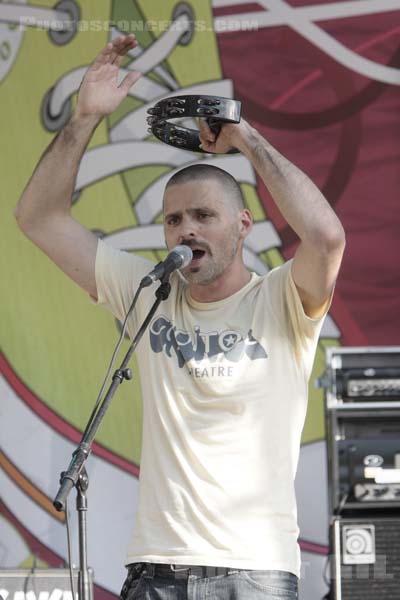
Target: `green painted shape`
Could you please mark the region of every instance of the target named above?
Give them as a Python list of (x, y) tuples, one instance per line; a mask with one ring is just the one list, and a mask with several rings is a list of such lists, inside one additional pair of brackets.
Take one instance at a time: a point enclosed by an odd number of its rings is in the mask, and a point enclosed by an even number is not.
[(118, 123), (127, 115), (142, 105), (142, 102), (133, 97), (128, 96), (124, 101), (107, 119), (108, 128), (110, 129)]
[(134, 33), (138, 41), (142, 47), (147, 48), (153, 41), (154, 37), (150, 31), (146, 29), (143, 22), (146, 18), (144, 14), (135, 0), (114, 0), (112, 4), (111, 19), (122, 33)]
[[(187, 46), (177, 45), (168, 57), (165, 62), (169, 67), (173, 75), (179, 82), (182, 87), (201, 81), (209, 81), (221, 79), (222, 75), (216, 38), (213, 28), (213, 21), (212, 6), (210, 0), (191, 0), (190, 5), (194, 11), (195, 31), (191, 41)], [(171, 20), (174, 8), (178, 3), (174, 0), (136, 0), (137, 5), (145, 16), (147, 21), (154, 21), (160, 25), (152, 31), (156, 39), (165, 31), (166, 27)]]
[(261, 253), (260, 256), (268, 266), (271, 269), (280, 266), (284, 263), (284, 259), (280, 251), (276, 248), (272, 248), (268, 250)]
[(255, 187), (249, 184), (242, 183), (241, 188), (245, 199), (246, 207), (251, 211), (254, 221), (255, 222), (264, 221), (266, 217), (265, 213)]
[(133, 204), (132, 210), (135, 212), (135, 208), (134, 205), (136, 201), (146, 189), (150, 186), (160, 177), (171, 170), (169, 166), (154, 164), (150, 165), (128, 170), (124, 174), (124, 181), (127, 187), (127, 192), (129, 195)]
[[(41, 153), (53, 137), (42, 126), (39, 119), (40, 106), (44, 95), (64, 73), (91, 62), (96, 54), (107, 42), (108, 32), (81, 32), (66, 46), (55, 47), (45, 32), (27, 28), (16, 62), (0, 89), (2, 108), (0, 115), (3, 199), (0, 232), (1, 263), (3, 278), (9, 285), (2, 285), (2, 308), (1, 315), (2, 349), (19, 376), (46, 404), (78, 428), (84, 427), (105, 374), (118, 334), (114, 320), (107, 311), (94, 308), (86, 295), (71, 282), (36, 248), (21, 234), (14, 221), (12, 211)], [(121, 387), (97, 435), (98, 441), (124, 457), (139, 463), (141, 442), (141, 413), (140, 386), (136, 366), (134, 381)], [(89, 228), (108, 232), (136, 223), (120, 176), (116, 175), (93, 186), (83, 192), (73, 210), (74, 216)], [(82, 6), (82, 19), (94, 18), (104, 21), (109, 19), (109, 1), (89, 0)], [(97, 130), (90, 146), (108, 143), (107, 127), (104, 122)], [(43, 6), (53, 6), (52, 2), (44, 2)]]

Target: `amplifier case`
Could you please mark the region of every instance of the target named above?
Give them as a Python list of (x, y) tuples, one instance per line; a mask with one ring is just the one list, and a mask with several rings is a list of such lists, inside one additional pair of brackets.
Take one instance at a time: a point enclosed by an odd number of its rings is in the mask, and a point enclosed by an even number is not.
[(399, 600), (400, 596), (400, 516), (398, 517), (347, 518), (335, 517), (332, 522), (330, 531), (331, 541), (331, 578), (333, 586), (333, 600)]
[(393, 485), (395, 492), (388, 495), (391, 500), (386, 500), (387, 495), (371, 498), (366, 501), (360, 501), (355, 498), (354, 491), (357, 484), (365, 485), (375, 480), (365, 478), (365, 465), (368, 458), (379, 458), (385, 468), (399, 468), (400, 446), (400, 409), (384, 410), (373, 409), (353, 410), (332, 409), (327, 414), (326, 425), (327, 437), (328, 485), (330, 514), (341, 514), (345, 511), (400, 510), (400, 484)]
[[(326, 407), (328, 411), (337, 408), (345, 410), (360, 409), (387, 409), (400, 408), (400, 346), (364, 347), (333, 347), (326, 347), (326, 370), (318, 385), (326, 389)], [(358, 393), (355, 388), (352, 393), (348, 387), (351, 380), (358, 380), (360, 384), (369, 382), (370, 388), (368, 392), (362, 390), (363, 385), (359, 386)], [(385, 380), (388, 386), (382, 385)]]
[[(387, 469), (400, 469), (400, 346), (391, 347), (330, 347), (326, 349), (326, 371), (318, 384), (325, 389), (325, 407), (328, 473), (329, 503), (330, 514), (340, 514), (351, 511), (392, 510), (400, 510), (400, 482), (389, 485), (386, 493), (384, 486), (375, 485), (374, 473), (366, 468), (371, 465), (371, 461), (380, 461), (376, 466)], [(372, 394), (368, 395), (362, 385), (363, 381)], [(358, 389), (350, 386), (354, 381), (359, 383)]]

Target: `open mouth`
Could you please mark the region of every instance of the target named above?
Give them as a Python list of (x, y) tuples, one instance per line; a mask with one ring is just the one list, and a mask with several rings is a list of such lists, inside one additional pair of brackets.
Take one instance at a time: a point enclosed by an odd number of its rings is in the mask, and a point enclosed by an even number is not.
[(193, 257), (191, 262), (189, 266), (193, 269), (193, 268), (196, 269), (200, 268), (202, 260), (206, 253), (206, 251), (202, 249), (198, 248), (194, 249), (192, 249), (193, 253)]
[(205, 255), (205, 251), (200, 249), (194, 249), (193, 252), (193, 257), (192, 262), (200, 259)]

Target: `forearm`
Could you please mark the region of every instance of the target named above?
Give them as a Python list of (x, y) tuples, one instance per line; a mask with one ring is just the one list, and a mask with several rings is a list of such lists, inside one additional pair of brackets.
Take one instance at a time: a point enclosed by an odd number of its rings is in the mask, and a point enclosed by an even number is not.
[(250, 161), (265, 184), (280, 211), (287, 222), (297, 234), (302, 241), (317, 246), (320, 250), (329, 249), (336, 245), (343, 243), (344, 235), (342, 226), (338, 218), (321, 192), (308, 176), (283, 156), (253, 128), (247, 125), (244, 136), (242, 135), (238, 146), (241, 151)]
[(21, 197), (14, 212), (20, 227), (26, 231), (39, 225), (48, 219), (58, 215), (70, 215), (72, 196), (80, 161), (95, 129), (99, 122), (99, 118), (89, 117), (82, 118), (74, 114), (44, 152)]

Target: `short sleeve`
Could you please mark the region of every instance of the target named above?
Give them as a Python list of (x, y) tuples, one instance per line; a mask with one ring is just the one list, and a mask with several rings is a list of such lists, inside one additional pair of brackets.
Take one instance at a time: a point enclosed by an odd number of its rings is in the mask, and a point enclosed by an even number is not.
[(135, 255), (114, 248), (99, 239), (97, 249), (95, 267), (95, 273), (97, 292), (97, 305), (103, 306), (109, 310), (122, 322), (130, 306), (137, 288), (142, 278), (154, 267), (153, 263)]
[(293, 260), (289, 260), (283, 265), (273, 270), (268, 274), (266, 282), (267, 286), (267, 296), (270, 307), (275, 317), (279, 321), (282, 330), (292, 343), (297, 359), (301, 361), (305, 367), (307, 372), (311, 372), (312, 365), (319, 336), (325, 318), (332, 302), (333, 290), (324, 314), (317, 318), (312, 318), (306, 315), (292, 274), (292, 266)]

